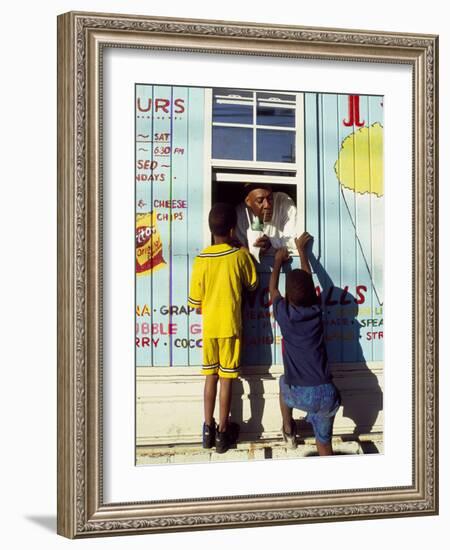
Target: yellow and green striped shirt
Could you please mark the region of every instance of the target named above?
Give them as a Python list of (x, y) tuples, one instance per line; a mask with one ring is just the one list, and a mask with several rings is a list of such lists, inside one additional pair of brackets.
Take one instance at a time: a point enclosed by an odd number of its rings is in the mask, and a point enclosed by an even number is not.
[(256, 290), (258, 279), (254, 263), (248, 251), (244, 248), (235, 248), (228, 244), (216, 244), (206, 248), (194, 259), (188, 303), (193, 307), (201, 307), (203, 318), (203, 336), (209, 338), (223, 338), (241, 335), (242, 319), (241, 315), (242, 293), (243, 289)]

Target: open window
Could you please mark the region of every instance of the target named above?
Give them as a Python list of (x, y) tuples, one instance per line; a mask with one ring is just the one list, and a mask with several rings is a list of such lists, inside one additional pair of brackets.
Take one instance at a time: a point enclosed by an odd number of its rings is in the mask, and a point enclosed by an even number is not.
[[(250, 174), (240, 173), (237, 178), (227, 179), (228, 173), (219, 172), (212, 170), (212, 183), (211, 194), (212, 204), (219, 202), (227, 202), (236, 206), (243, 200), (244, 194), (243, 186), (251, 180)], [(298, 204), (297, 197), (298, 189), (296, 183), (286, 183), (278, 184), (270, 182), (273, 192), (284, 192), (290, 196), (297, 206)]]

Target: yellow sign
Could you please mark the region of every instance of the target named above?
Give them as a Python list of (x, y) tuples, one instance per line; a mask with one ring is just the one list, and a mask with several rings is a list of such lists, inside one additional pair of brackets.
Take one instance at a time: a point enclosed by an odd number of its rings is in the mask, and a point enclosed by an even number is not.
[(334, 168), (340, 183), (343, 187), (362, 194), (371, 193), (379, 197), (383, 196), (384, 192), (383, 177), (383, 127), (377, 122), (371, 126), (361, 128), (344, 139), (336, 162)]

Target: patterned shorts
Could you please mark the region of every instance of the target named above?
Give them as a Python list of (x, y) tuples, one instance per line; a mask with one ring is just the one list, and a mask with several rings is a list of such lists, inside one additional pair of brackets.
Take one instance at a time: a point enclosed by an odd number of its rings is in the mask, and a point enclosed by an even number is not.
[(315, 386), (297, 386), (285, 384), (284, 375), (280, 376), (280, 390), (283, 400), (288, 407), (302, 410), (308, 413), (305, 420), (312, 424), (316, 440), (322, 443), (330, 443), (332, 435), (333, 421), (341, 403), (339, 392), (333, 383), (329, 383)]

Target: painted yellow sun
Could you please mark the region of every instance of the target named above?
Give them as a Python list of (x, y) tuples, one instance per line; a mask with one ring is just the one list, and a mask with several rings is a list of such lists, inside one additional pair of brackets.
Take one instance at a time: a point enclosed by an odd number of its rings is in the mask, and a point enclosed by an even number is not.
[(334, 167), (338, 180), (343, 187), (362, 194), (368, 193), (372, 193), (380, 197), (384, 194), (383, 173), (383, 127), (377, 122), (370, 126), (361, 128), (343, 140), (339, 155)]

